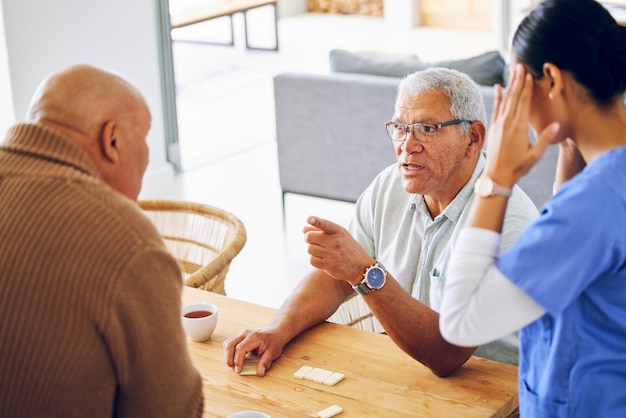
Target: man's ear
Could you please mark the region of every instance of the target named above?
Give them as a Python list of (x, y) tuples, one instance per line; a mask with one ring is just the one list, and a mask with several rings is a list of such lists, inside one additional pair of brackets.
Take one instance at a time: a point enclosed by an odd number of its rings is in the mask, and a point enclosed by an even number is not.
[(118, 150), (119, 133), (117, 125), (114, 120), (108, 120), (104, 125), (99, 139), (101, 152), (104, 159), (112, 163), (117, 163), (119, 160), (119, 148)]
[(480, 121), (476, 121), (471, 124), (469, 129), (467, 137), (469, 138), (468, 147), (469, 150), (473, 150), (477, 152), (481, 152), (485, 144), (486, 132), (486, 128), (484, 124)]

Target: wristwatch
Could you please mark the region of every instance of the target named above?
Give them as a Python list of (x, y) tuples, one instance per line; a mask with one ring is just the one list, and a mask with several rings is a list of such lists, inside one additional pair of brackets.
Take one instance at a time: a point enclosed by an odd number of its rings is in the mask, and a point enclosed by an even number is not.
[(365, 270), (363, 279), (358, 285), (352, 286), (355, 291), (362, 295), (365, 295), (375, 290), (377, 290), (383, 287), (386, 281), (386, 272), (382, 264), (377, 261), (374, 265), (370, 266)]
[(511, 197), (512, 189), (500, 185), (494, 182), (490, 177), (486, 176), (482, 176), (476, 181), (475, 185), (474, 190), (477, 195), (481, 197), (489, 197), (494, 196)]

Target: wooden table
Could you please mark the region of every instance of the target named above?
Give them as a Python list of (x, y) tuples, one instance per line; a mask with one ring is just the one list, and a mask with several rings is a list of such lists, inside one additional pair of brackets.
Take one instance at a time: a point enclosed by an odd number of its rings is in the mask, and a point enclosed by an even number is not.
[[(387, 336), (329, 323), (320, 324), (299, 336), (290, 343), (265, 377), (236, 375), (224, 362), (222, 344), (226, 339), (244, 329), (265, 325), (276, 310), (189, 287), (183, 287), (183, 304), (207, 301), (218, 306), (218, 324), (211, 340), (206, 342), (189, 342), (188, 347), (195, 365), (203, 376), (205, 400), (205, 417), (223, 417), (240, 410), (260, 410), (274, 417), (315, 417), (317, 412), (335, 404), (343, 408), (340, 418), (361, 417), (506, 417), (517, 405), (517, 367), (473, 357), (453, 376), (439, 379), (425, 367), (401, 351)], [(293, 373), (305, 365), (343, 373), (346, 378), (333, 387), (292, 377)]]

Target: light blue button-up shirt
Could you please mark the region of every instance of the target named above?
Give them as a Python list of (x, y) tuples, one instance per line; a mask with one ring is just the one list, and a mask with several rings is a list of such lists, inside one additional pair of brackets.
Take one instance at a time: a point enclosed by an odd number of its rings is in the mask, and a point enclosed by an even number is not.
[[(422, 195), (410, 194), (404, 190), (397, 164), (388, 167), (378, 175), (357, 201), (355, 213), (348, 226), (348, 230), (372, 257), (380, 261), (401, 286), (416, 299), (438, 312), (440, 308), (447, 267), (452, 246), (469, 213), (474, 194), (474, 184), (484, 169), (486, 159), (481, 155), (471, 178), (454, 199), (436, 218), (432, 219)], [(539, 215), (533, 201), (516, 185), (507, 205), (501, 243), (501, 251), (510, 248), (530, 222)], [(516, 365), (518, 340), (515, 335), (503, 341), (490, 344), (480, 348), (476, 354)]]

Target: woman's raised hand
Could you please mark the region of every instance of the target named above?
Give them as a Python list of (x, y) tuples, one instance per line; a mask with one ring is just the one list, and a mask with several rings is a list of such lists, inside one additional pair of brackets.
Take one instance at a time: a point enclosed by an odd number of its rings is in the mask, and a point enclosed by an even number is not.
[(492, 121), (487, 137), (487, 164), (484, 172), (497, 183), (507, 187), (512, 187), (522, 176), (526, 174), (541, 157), (547, 147), (557, 135), (559, 128), (558, 123), (553, 123), (547, 126), (538, 136), (536, 144), (530, 142), (528, 134), (533, 84), (533, 78), (521, 64), (516, 64), (513, 71), (510, 84), (505, 94), (503, 94), (501, 85), (495, 85), (496, 90)]

